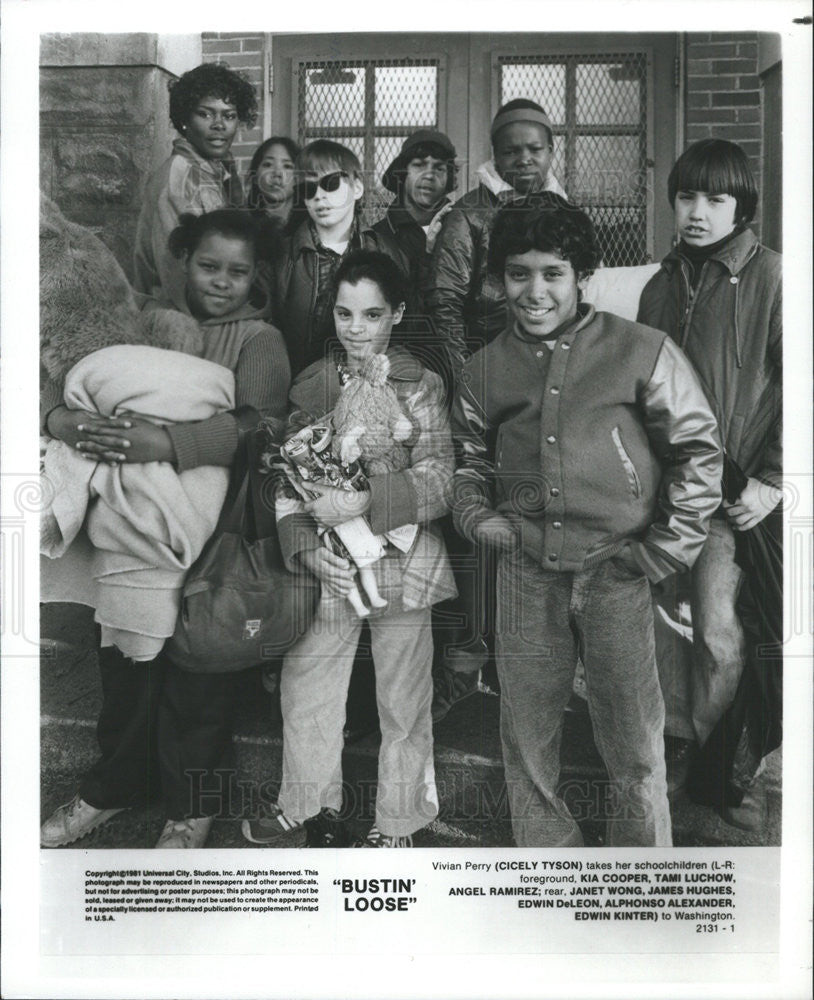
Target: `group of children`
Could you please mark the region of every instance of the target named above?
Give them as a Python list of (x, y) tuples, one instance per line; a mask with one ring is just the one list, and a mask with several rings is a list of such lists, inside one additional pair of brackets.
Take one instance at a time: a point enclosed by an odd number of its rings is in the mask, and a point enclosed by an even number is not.
[[(322, 419), (337, 405), (343, 373), (358, 374), (372, 355), (387, 354), (389, 387), (413, 429), (401, 468), (370, 476), (366, 490), (350, 493), (326, 488), (295, 512), (282, 505), (277, 529), (288, 564), (318, 576), (323, 591), (313, 624), (285, 656), (280, 679), (284, 763), (277, 805), (242, 824), (248, 841), (274, 845), (303, 825), (307, 847), (348, 846), (352, 841), (341, 807), (344, 704), (363, 622), (345, 597), (355, 582), (351, 562), (320, 543), (321, 532), (363, 514), (377, 536), (411, 523), (420, 529), (407, 552), (390, 545), (373, 569), (386, 607), (368, 617), (381, 733), (375, 823), (358, 846), (404, 846), (439, 813), (433, 766), (433, 607), (470, 587), (454, 564), (460, 551), (491, 551), (497, 566), (494, 642), (501, 701), (501, 735), (514, 841), (520, 847), (581, 845), (580, 829), (558, 793), (560, 735), (578, 659), (583, 664), (594, 734), (618, 805), (606, 834), (609, 845), (668, 846), (671, 838), (664, 751), (664, 705), (656, 663), (651, 585), (692, 569), (701, 743), (730, 706), (742, 667), (744, 641), (736, 608), (742, 573), (735, 565), (735, 535), (754, 529), (780, 501), (780, 257), (760, 245), (749, 228), (758, 195), (742, 149), (719, 139), (694, 144), (679, 158), (668, 181), (679, 241), (642, 294), (638, 323), (599, 311), (582, 301), (582, 289), (602, 259), (593, 225), (550, 175), (553, 129), (542, 107), (518, 100), (498, 110), (491, 131), (494, 158), (478, 172), (479, 187), (452, 204), (457, 174), (454, 146), (441, 132), (422, 130), (407, 139), (383, 181), (397, 199), (372, 230), (360, 220), (364, 181), (359, 161), (347, 147), (320, 139), (299, 150), (290, 140), (268, 139), (252, 160), (250, 212), (234, 209), (235, 176), (228, 152), (239, 122), (252, 122), (256, 107), (237, 73), (211, 64), (186, 73), (171, 89), (172, 120), (181, 135), (168, 162), (150, 183), (136, 243), (136, 283), (148, 309), (176, 310), (204, 331), (204, 355), (235, 372), (236, 404), (276, 417), (295, 410)], [(184, 673), (164, 656), (135, 665), (107, 646), (100, 651), (104, 700), (99, 726), (102, 755), (73, 800), (44, 822), (42, 844), (70, 844), (161, 786), (169, 816), (159, 847), (202, 847), (212, 823), (186, 778), (222, 767), (230, 740), (234, 675)], [(134, 418), (103, 418), (56, 406), (45, 415), (45, 429), (96, 461), (232, 465), (240, 427), (232, 413), (160, 429)], [(722, 503), (723, 450), (746, 478), (737, 495)], [(457, 651), (479, 667), (485, 646), (478, 627)], [(723, 673), (725, 693), (710, 705), (702, 682)], [(726, 812), (742, 806), (737, 792), (720, 807)], [(738, 788), (742, 797), (758, 765)]]

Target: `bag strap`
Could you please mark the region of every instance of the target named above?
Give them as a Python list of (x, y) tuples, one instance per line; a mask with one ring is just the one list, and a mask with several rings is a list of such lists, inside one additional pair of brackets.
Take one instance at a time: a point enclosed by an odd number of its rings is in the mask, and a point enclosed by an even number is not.
[(233, 414), (237, 422), (238, 442), (231, 469), (229, 485), (215, 533), (241, 533), (245, 528), (246, 501), (249, 484), (249, 477), (251, 460), (250, 455), (250, 445), (254, 430), (261, 419), (260, 413), (251, 406), (242, 406), (235, 410)]

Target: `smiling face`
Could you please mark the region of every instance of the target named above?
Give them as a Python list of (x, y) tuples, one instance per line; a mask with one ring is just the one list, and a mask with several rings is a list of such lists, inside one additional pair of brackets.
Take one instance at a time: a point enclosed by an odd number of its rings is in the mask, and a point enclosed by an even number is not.
[(433, 209), (445, 195), (448, 181), (448, 168), (445, 160), (430, 155), (409, 160), (404, 180), (404, 203), (407, 208), (414, 207), (423, 212)]
[(225, 316), (243, 306), (248, 300), (255, 271), (255, 262), (252, 248), (245, 240), (216, 233), (208, 233), (185, 261), (187, 299), (191, 312), (198, 318), (217, 318)]
[(705, 246), (715, 243), (729, 235), (736, 226), (737, 200), (729, 194), (711, 194), (706, 192), (678, 190), (674, 205), (678, 234), (685, 242), (694, 246)]
[[(363, 186), (360, 179), (346, 173), (339, 180), (334, 190), (328, 191), (318, 185), (312, 197), (304, 197), (306, 208), (320, 235), (329, 237), (337, 240), (346, 238), (354, 219), (356, 202), (363, 196)], [(318, 171), (308, 171), (305, 180), (317, 182), (322, 179), (343, 172), (340, 165), (330, 165)]]
[(524, 194), (541, 189), (549, 173), (552, 150), (547, 129), (541, 125), (529, 122), (515, 122), (501, 128), (495, 136), (493, 149), (495, 166), (499, 175), (517, 191)]
[(576, 316), (579, 297), (580, 282), (570, 262), (553, 253), (530, 249), (526, 253), (507, 256), (504, 271), (504, 284), (508, 306), (516, 321), (525, 332), (533, 336), (546, 337)]
[(294, 191), (294, 163), (285, 146), (275, 143), (266, 150), (257, 169), (257, 184), (264, 198), (268, 204), (275, 207), (292, 200)]
[(353, 366), (360, 366), (371, 354), (384, 353), (389, 345), (392, 327), (400, 322), (404, 311), (403, 302), (395, 309), (388, 303), (378, 285), (369, 279), (364, 278), (354, 285), (344, 281), (340, 283), (333, 312), (337, 335), (347, 354), (348, 360)]
[(193, 110), (187, 123), (183, 134), (192, 145), (204, 158), (217, 160), (227, 157), (236, 134), (239, 122), (236, 106), (217, 97), (212, 96), (201, 99)]

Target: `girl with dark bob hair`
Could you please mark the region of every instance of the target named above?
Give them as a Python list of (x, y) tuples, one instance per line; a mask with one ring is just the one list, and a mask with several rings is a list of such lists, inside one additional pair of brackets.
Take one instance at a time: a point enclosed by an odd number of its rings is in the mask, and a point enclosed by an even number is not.
[(178, 307), (182, 306), (185, 285), (183, 269), (168, 250), (168, 238), (183, 213), (199, 215), (222, 208), (243, 206), (243, 191), (230, 150), (240, 124), (252, 127), (257, 117), (257, 101), (254, 89), (245, 77), (221, 63), (209, 63), (198, 66), (169, 83), (170, 118), (179, 135), (174, 141), (171, 155), (148, 180), (137, 225), (134, 264), (134, 284), (136, 291), (148, 296), (169, 299)]

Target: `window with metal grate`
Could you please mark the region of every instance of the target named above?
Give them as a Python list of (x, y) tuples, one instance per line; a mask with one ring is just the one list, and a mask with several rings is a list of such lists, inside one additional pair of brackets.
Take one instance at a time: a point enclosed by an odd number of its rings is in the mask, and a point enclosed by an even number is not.
[(651, 259), (647, 212), (648, 158), (648, 60), (645, 52), (570, 54), (534, 57), (522, 56), (498, 56), (499, 104), (521, 97), (537, 101), (551, 117), (554, 134), (553, 171), (575, 203), (585, 208), (596, 226), (606, 266), (640, 265)]
[(346, 145), (356, 154), (362, 164), (365, 184), (365, 222), (370, 225), (382, 217), (393, 196), (382, 188), (380, 181), (385, 169), (397, 154), (404, 139), (419, 127), (438, 127), (438, 60), (393, 59), (393, 60), (300, 62), (297, 124), (299, 141), (303, 144), (318, 138), (328, 138)]

